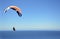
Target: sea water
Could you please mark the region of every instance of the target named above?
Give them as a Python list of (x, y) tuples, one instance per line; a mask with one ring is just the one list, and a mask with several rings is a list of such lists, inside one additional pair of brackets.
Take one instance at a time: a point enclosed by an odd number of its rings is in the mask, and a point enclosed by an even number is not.
[(60, 39), (60, 31), (0, 31), (0, 39)]

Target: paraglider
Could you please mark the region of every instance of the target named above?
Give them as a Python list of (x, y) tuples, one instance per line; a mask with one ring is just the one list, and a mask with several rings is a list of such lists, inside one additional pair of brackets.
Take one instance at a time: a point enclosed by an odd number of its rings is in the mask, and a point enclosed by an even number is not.
[(16, 27), (13, 27), (13, 31), (16, 31), (15, 28)]
[(15, 6), (11, 6), (7, 7), (4, 11), (5, 14), (9, 9), (15, 10), (17, 12), (18, 16), (20, 16), (21, 18), (22, 14), (21, 9), (19, 7)]
[[(4, 9), (4, 13), (5, 13), (10, 9), (11, 9), (17, 12), (18, 16), (20, 16), (21, 18), (22, 14), (21, 9), (19, 7), (15, 6), (10, 6)], [(13, 31), (16, 31), (15, 27), (13, 27)]]

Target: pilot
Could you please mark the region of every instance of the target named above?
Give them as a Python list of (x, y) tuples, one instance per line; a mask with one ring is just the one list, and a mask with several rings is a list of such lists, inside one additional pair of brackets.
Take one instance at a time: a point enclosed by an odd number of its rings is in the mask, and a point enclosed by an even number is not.
[(13, 31), (15, 31), (15, 27), (13, 27)]

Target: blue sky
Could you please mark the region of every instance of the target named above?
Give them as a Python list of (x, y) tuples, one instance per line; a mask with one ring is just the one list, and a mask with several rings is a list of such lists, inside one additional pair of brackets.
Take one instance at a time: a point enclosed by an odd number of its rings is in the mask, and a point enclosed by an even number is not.
[[(60, 0), (0, 0), (0, 30), (12, 30), (13, 25), (16, 29), (17, 30), (60, 30)], [(17, 6), (22, 9), (22, 15), (23, 13), (22, 17), (19, 17), (16, 12), (10, 9), (7, 13), (5, 13), (3, 12), (5, 8), (8, 8), (6, 7), (10, 6), (13, 5)]]

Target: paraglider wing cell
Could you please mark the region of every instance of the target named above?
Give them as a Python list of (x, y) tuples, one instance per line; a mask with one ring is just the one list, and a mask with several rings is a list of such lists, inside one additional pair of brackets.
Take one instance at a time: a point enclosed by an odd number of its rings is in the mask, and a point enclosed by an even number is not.
[(18, 14), (21, 18), (22, 14), (21, 13), (17, 11)]
[(4, 12), (5, 13), (11, 8), (9, 7), (5, 9)]

